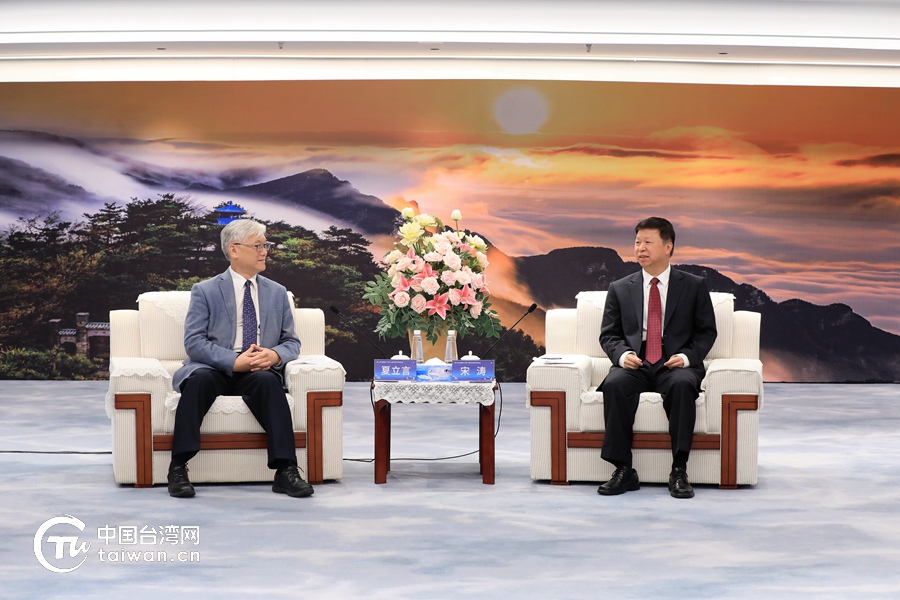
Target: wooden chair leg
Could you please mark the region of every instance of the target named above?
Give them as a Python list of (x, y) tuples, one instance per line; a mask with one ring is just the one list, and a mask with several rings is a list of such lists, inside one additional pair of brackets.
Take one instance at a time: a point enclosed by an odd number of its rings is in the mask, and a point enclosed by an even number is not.
[(153, 487), (153, 469), (152, 456), (153, 452), (152, 441), (151, 406), (151, 394), (123, 394), (114, 395), (114, 407), (118, 410), (133, 410), (135, 415), (136, 473), (136, 488)]

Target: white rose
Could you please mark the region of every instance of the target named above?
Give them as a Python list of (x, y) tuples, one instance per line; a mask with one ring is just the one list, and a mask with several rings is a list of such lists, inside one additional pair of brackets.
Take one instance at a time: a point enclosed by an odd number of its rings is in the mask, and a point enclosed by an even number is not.
[(401, 210), (401, 215), (404, 219), (408, 220), (412, 219), (415, 215), (415, 210), (411, 207), (406, 207)]
[(456, 210), (453, 210), (450, 216), (451, 220), (456, 221), (458, 221), (462, 219), (462, 217), (461, 213), (458, 209), (454, 209)]
[(415, 221), (422, 227), (432, 227), (436, 226), (435, 218), (431, 215), (425, 214), (421, 214), (415, 217)]
[(467, 243), (478, 251), (485, 252), (487, 251), (487, 246), (484, 240), (480, 236), (474, 235), (467, 235), (466, 238)]

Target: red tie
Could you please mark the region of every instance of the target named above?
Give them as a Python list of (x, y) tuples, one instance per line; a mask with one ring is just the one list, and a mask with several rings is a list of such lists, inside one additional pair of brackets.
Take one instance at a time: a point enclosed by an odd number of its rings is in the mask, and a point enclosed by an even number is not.
[(651, 281), (648, 310), (647, 336), (646, 343), (646, 357), (647, 361), (653, 364), (659, 361), (662, 357), (662, 317), (661, 300), (658, 286), (659, 280), (655, 276)]

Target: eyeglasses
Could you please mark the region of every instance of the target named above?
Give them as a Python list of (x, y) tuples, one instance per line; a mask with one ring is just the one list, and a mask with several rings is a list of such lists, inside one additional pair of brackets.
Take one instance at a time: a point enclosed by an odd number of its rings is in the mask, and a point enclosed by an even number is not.
[(271, 251), (276, 245), (274, 242), (267, 242), (259, 244), (246, 244), (242, 243), (234, 242), (234, 245), (250, 247), (255, 249), (258, 254), (264, 250), (267, 252)]

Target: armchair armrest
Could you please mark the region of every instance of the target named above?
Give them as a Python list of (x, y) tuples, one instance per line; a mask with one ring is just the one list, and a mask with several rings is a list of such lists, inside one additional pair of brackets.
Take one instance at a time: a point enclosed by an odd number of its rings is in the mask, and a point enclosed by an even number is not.
[(308, 478), (311, 483), (321, 482), (328, 479), (341, 479), (343, 466), (342, 433), (342, 393), (346, 372), (340, 363), (324, 355), (302, 355), (297, 359), (288, 363), (285, 369), (285, 376), (288, 389), (294, 399), (294, 429), (307, 432)]
[(302, 355), (298, 358), (286, 364), (284, 373), (287, 389), (294, 399), (294, 427), (305, 431), (307, 427), (307, 396), (309, 392), (341, 392), (345, 381), (346, 371), (340, 363), (324, 355)]
[(722, 415), (722, 395), (753, 395), (757, 397), (758, 407), (762, 409), (763, 397), (763, 378), (761, 361), (754, 359), (728, 358), (726, 359), (716, 359), (710, 362), (706, 375), (701, 385), (701, 391), (705, 392), (708, 409), (709, 424), (711, 431), (717, 433), (721, 431)]
[(559, 357), (558, 361), (540, 357), (534, 360), (526, 372), (526, 401), (528, 406), (532, 406), (531, 399), (532, 393), (544, 391), (565, 392), (566, 400), (566, 426), (573, 426), (577, 423), (580, 398), (582, 393), (588, 390), (592, 387), (594, 362), (588, 355), (569, 354), (557, 355), (545, 355)]
[[(137, 449), (149, 446), (151, 434), (161, 432), (164, 423), (165, 401), (167, 393), (171, 391), (171, 377), (159, 360), (151, 358), (123, 357), (112, 357), (110, 361), (109, 389), (106, 398), (106, 412), (112, 422), (113, 446), (113, 466), (116, 483), (136, 483), (143, 486), (152, 484), (152, 460), (150, 452), (143, 454)], [(150, 409), (146, 410), (148, 398)]]
[(126, 357), (112, 357), (110, 361), (109, 389), (106, 398), (106, 410), (108, 418), (113, 419), (115, 410), (115, 394), (139, 393), (151, 395), (151, 419), (155, 433), (162, 426), (165, 408), (165, 400), (168, 393), (172, 391), (171, 376), (159, 360), (152, 358)]

